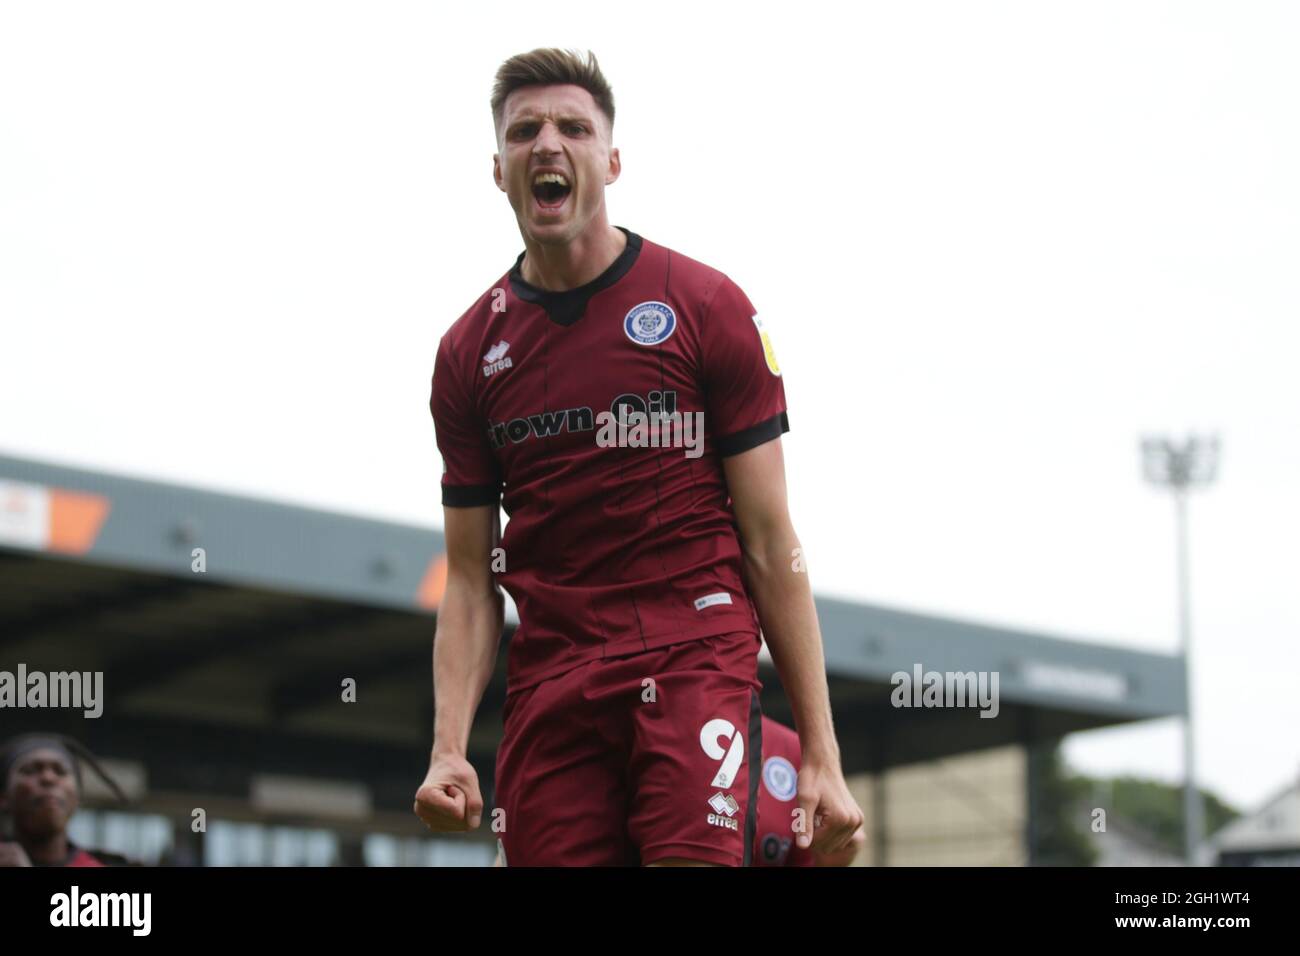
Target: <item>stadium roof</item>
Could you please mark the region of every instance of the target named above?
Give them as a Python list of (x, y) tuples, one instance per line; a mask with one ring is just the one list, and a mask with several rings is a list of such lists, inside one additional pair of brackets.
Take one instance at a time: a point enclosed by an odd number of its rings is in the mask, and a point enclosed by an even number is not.
[[(247, 793), (247, 775), (258, 768), (369, 781), (377, 803), (406, 808), (427, 760), (432, 721), (430, 665), (433, 621), (446, 577), (440, 531), (0, 455), (0, 669), (103, 671), (106, 708), (99, 721), (64, 712), (13, 711), (4, 721), (16, 730), (46, 727), (79, 736), (101, 753), (147, 762), (152, 786)], [(1182, 658), (998, 628), (821, 597), (818, 603), (835, 717), (847, 772), (875, 769), (1010, 743), (1052, 740), (1071, 732), (1182, 713)], [(997, 673), (1000, 712), (990, 720), (970, 708), (900, 708), (890, 705), (894, 674), (921, 671)], [(504, 653), (476, 718), (470, 754), (482, 774), (490, 776), (504, 698)], [(789, 712), (771, 666), (763, 671), (765, 713), (788, 720)], [(340, 685), (346, 677), (357, 681), (356, 703), (342, 703)]]

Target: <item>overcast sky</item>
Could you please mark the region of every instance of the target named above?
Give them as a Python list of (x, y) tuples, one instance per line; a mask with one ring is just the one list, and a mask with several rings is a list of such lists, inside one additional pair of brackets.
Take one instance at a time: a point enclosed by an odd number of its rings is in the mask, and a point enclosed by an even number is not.
[[(506, 56), (548, 44), (594, 49), (614, 87), (623, 176), (607, 193), (612, 221), (729, 273), (755, 302), (780, 356), (793, 429), (785, 438), (792, 510), (818, 592), (1138, 649), (1176, 650), (1172, 503), (1141, 481), (1136, 440), (1145, 431), (1217, 431), (1224, 442), (1220, 481), (1192, 503), (1198, 765), (1206, 786), (1250, 809), (1300, 774), (1300, 591), (1297, 587), (1300, 261), (1300, 7), (1281, 3), (983, 3), (801, 4), (767, 12), (755, 4), (496, 4), (472, 10), (399, 3), (0, 3), (0, 452), (408, 522), (440, 525), (439, 464), (427, 403), (437, 338), (523, 249), (510, 206), (491, 181), (490, 79)], [(1079, 770), (1180, 776), (1180, 735), (1169, 721), (1072, 737), (1066, 755)]]

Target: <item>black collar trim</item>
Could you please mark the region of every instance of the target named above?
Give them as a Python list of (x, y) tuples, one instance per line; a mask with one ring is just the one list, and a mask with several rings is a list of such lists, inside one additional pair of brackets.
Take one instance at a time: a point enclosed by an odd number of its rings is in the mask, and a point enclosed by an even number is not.
[(509, 280), (513, 291), (521, 300), (542, 306), (551, 320), (563, 326), (570, 326), (581, 318), (591, 297), (614, 284), (626, 275), (635, 263), (642, 247), (642, 238), (624, 227), (618, 227), (628, 237), (625, 249), (603, 273), (591, 281), (574, 289), (559, 291), (549, 291), (533, 286), (522, 278), (521, 265), (526, 253), (521, 252), (509, 274)]

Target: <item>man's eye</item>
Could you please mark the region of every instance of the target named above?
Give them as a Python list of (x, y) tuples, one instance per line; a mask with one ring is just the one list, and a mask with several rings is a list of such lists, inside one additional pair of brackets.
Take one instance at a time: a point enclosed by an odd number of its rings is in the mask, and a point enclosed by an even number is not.
[(586, 132), (586, 127), (580, 124), (568, 124), (566, 131), (580, 134)]

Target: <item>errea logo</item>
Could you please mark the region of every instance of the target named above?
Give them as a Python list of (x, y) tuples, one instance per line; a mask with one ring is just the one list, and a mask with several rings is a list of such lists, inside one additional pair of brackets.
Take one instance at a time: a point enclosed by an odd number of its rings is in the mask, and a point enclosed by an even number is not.
[(734, 817), (740, 808), (738, 802), (729, 794), (717, 792), (709, 799), (708, 803), (714, 812), (708, 814), (707, 822), (712, 825), (738, 832), (738, 822)]
[(495, 345), (482, 357), (487, 364), (483, 367), (484, 376), (488, 377), (506, 368), (511, 368), (513, 364), (511, 359), (506, 354), (510, 346), (508, 342), (503, 340)]

